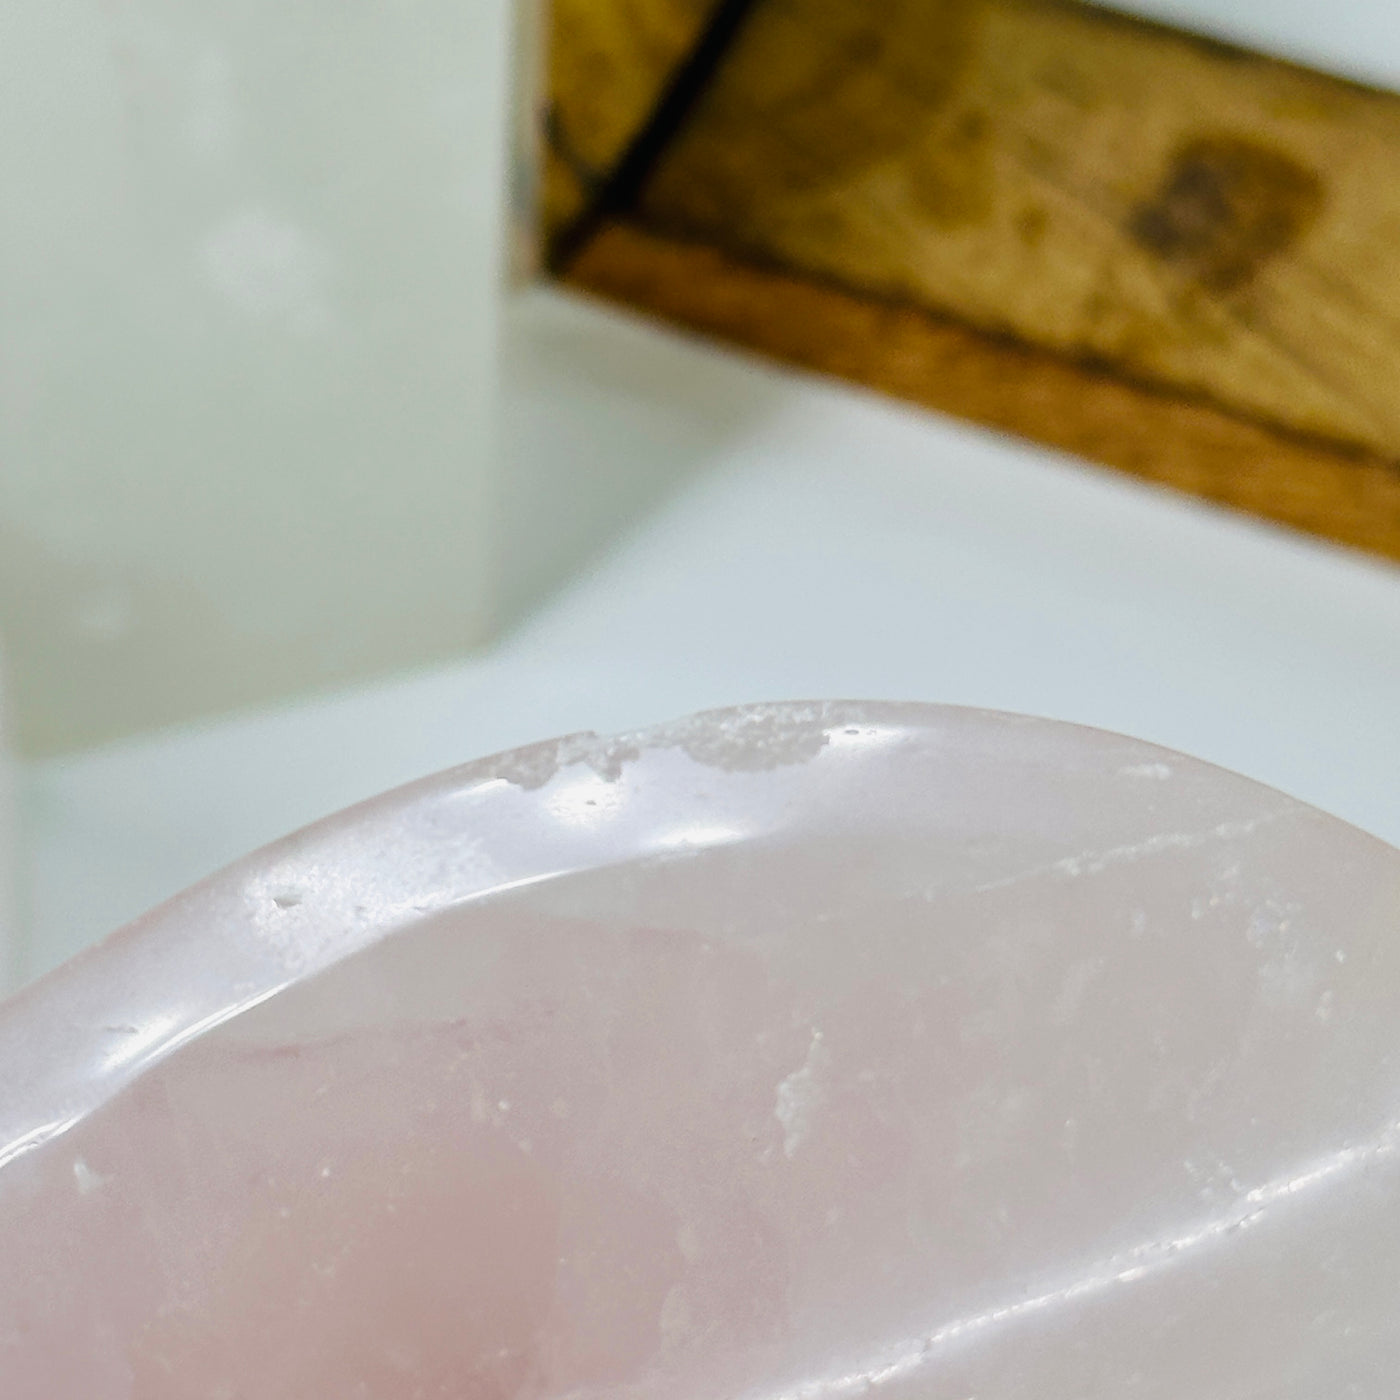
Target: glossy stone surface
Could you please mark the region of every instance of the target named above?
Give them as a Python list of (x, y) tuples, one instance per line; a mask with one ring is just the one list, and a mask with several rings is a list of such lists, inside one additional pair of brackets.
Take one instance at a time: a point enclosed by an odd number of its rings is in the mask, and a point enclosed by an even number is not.
[(1400, 853), (1297, 802), (1191, 760), (1098, 732), (992, 714), (914, 706), (831, 704), (732, 711), (617, 740), (571, 739), (483, 762), (384, 797), (247, 859), (32, 988), (0, 1014), (0, 1393), (8, 1400), (503, 1400), (507, 1397), (1018, 1400), (1389, 1397), (1400, 1356)]

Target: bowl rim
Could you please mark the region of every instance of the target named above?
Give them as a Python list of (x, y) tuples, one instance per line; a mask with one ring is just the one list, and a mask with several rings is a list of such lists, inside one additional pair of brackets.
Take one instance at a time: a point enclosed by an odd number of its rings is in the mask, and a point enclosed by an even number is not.
[[(997, 754), (1014, 751), (1064, 763), (1099, 750), (1117, 764), (1168, 764), (1210, 774), (1256, 797), (1274, 792), (1263, 784), (1156, 745), (1085, 726), (994, 711), (916, 702), (826, 700), (733, 706), (622, 734), (577, 733), (488, 756), (409, 783), (335, 813), (243, 857), (155, 907), (0, 1004), (0, 1168), (65, 1132), (179, 1046), (425, 918), (495, 893), (644, 856), (661, 810), (674, 814), (675, 797), (707, 819), (754, 802), (765, 774), (802, 771), (839, 739), (853, 751), (894, 740), (936, 744), (951, 736)], [(634, 811), (631, 826), (568, 827), (540, 820), (542, 808), (565, 782), (606, 783)], [(841, 800), (828, 763), (816, 781), (787, 782), (804, 801), (821, 805)], [(724, 822), (710, 821), (682, 843), (690, 851), (724, 838)], [(1342, 827), (1349, 825), (1276, 793), (1277, 800)], [(1380, 839), (1351, 828), (1360, 837), (1390, 851)]]

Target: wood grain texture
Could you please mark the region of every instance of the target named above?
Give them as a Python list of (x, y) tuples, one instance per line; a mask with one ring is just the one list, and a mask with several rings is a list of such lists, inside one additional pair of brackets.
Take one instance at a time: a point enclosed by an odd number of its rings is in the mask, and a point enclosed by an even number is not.
[(1134, 377), (1201, 394), (1272, 423), (1400, 455), (1400, 99), (1059, 0), (764, 0), (732, 57), (650, 186), (642, 211), (649, 220), (889, 299), (947, 312), (1077, 358), (1098, 358)]
[(583, 288), (798, 364), (1054, 446), (1151, 480), (1400, 561), (1400, 471), (1387, 461), (1243, 420), (1210, 402), (1127, 382), (1120, 375), (1085, 368), (1056, 353), (981, 331), (910, 305), (880, 300), (772, 267), (760, 267), (707, 244), (681, 241), (633, 225), (612, 224), (593, 240), (573, 267), (570, 280)]
[[(1209, 397), (1245, 415), (1400, 458), (1400, 99), (1065, 0), (762, 0), (707, 94), (649, 183), (640, 211), (649, 223), (915, 307), (943, 311), (1077, 358), (1103, 360), (1131, 377)], [(557, 0), (553, 78), (556, 124), (575, 160), (574, 194), (549, 200), (554, 222), (578, 206), (577, 168), (604, 169), (705, 17), (703, 0)]]
[[(627, 208), (582, 255), (574, 280), (715, 334), (1341, 541), (1400, 559), (1400, 306), (1400, 98), (1066, 0), (758, 0), (709, 85)], [(715, 11), (715, 0), (555, 0), (546, 225), (551, 232), (575, 219), (616, 166)]]

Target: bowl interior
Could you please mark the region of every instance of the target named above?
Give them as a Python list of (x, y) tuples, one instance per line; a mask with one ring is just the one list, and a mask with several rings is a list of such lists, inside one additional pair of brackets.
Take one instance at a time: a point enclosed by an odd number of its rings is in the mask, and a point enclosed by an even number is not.
[[(1359, 1395), (1400, 1361), (1393, 1319), (1400, 1296), (1400, 1035), (1400, 853), (1241, 778), (1111, 735), (1007, 717), (913, 707), (825, 706), (704, 717), (689, 729), (529, 751), (420, 786), (258, 856), (136, 927), (8, 1012), (12, 1029), (60, 1019), (86, 1055), (70, 1119), (0, 1166), (0, 1359), (7, 1396), (179, 1400), (557, 1396), (988, 1397)], [(8, 1104), (9, 1123), (52, 1119), (44, 1084)], [(232, 960), (193, 997), (189, 960), (213, 947)], [(164, 956), (184, 981), (160, 984)]]

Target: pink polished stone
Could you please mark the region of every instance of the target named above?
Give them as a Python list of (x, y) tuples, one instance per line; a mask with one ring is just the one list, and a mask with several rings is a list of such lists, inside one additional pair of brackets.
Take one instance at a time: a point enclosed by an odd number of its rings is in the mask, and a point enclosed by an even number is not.
[(1200, 763), (1104, 733), (999, 715), (917, 706), (831, 704), (735, 710), (620, 740), (572, 739), (489, 760), (376, 800), (254, 856), (162, 908), (19, 997), (0, 1019), (0, 1396), (5, 1400), (714, 1400), (1084, 1400), (1392, 1398), (1400, 1357), (1400, 853), (1310, 808)]

